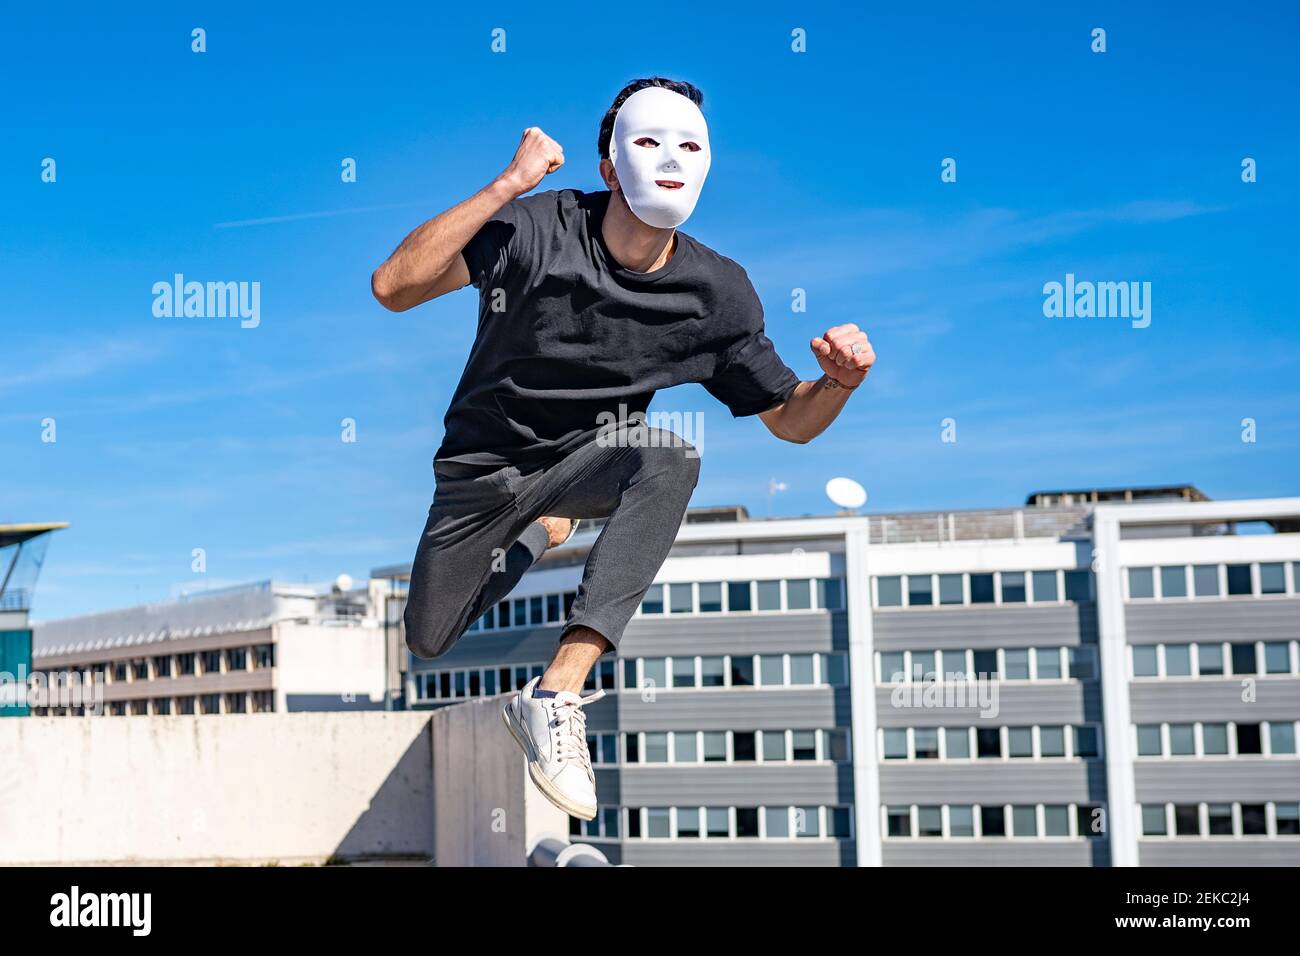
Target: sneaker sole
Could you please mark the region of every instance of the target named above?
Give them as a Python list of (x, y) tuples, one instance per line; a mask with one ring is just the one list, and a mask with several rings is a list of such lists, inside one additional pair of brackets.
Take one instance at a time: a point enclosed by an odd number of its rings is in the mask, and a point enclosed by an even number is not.
[(525, 754), (530, 778), (539, 791), (555, 806), (570, 815), (588, 821), (595, 818), (597, 810), (594, 806), (579, 804), (566, 797), (542, 772), (533, 750), (521, 728), (517, 725), (511, 700), (502, 709), (502, 718), (507, 728)]

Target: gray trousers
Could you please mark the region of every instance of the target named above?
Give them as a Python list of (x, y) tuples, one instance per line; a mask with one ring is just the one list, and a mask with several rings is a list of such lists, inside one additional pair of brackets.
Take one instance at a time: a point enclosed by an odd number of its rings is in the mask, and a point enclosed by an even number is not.
[(670, 551), (698, 478), (700, 462), (695, 448), (672, 432), (633, 423), (581, 447), (549, 466), (524, 473), (512, 465), (478, 477), (456, 477), (454, 467), (435, 465), (436, 492), (414, 561), (404, 619), (407, 645), (418, 658), (430, 659), (448, 652), (470, 624), (505, 597), (548, 548), (547, 530), (535, 522), (541, 516), (608, 519), (589, 553), (581, 583), (561, 635), (577, 625), (592, 628), (617, 647), (626, 626)]

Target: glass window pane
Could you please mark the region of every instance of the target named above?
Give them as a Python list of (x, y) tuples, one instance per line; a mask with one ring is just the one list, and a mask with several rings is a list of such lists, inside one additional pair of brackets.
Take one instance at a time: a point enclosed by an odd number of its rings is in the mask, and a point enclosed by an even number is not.
[(939, 586), (939, 603), (944, 605), (953, 604), (960, 604), (964, 602), (963, 589), (963, 576), (959, 574), (942, 574), (938, 576)]
[(816, 759), (816, 731), (806, 730), (802, 731), (792, 731), (791, 736), (791, 755), (794, 761), (810, 761)]
[(1279, 836), (1286, 835), (1291, 836), (1300, 834), (1300, 803), (1282, 803), (1278, 802), (1275, 807), (1276, 832)]
[(1067, 601), (1078, 602), (1086, 602), (1091, 600), (1091, 588), (1090, 584), (1091, 572), (1082, 570), (1069, 570), (1064, 573), (1065, 589), (1065, 597)]
[(794, 579), (786, 581), (787, 610), (802, 610), (811, 608), (811, 581), (802, 579)]
[(709, 837), (728, 837), (730, 833), (729, 809), (725, 807), (707, 807), (706, 811), (707, 833)]
[(722, 584), (718, 582), (702, 582), (698, 585), (699, 591), (699, 610), (706, 613), (722, 611)]
[(976, 728), (977, 753), (979, 758), (992, 759), (998, 759), (1002, 757), (1001, 744), (1001, 736), (998, 728)]
[(1285, 576), (1283, 563), (1261, 563), (1259, 567), (1260, 585), (1261, 594), (1278, 594), (1285, 593)]
[(842, 608), (842, 595), (841, 580), (838, 578), (818, 579), (818, 603), (819, 607), (830, 610), (837, 610)]
[(1263, 645), (1264, 654), (1265, 674), (1290, 673), (1289, 646), (1286, 642), (1268, 642)]
[(751, 610), (751, 581), (733, 581), (727, 583), (728, 601), (728, 608), (730, 612), (747, 611)]
[(1228, 751), (1227, 725), (1220, 723), (1202, 725), (1202, 750), (1205, 755), (1226, 755)]
[(642, 599), (641, 610), (643, 614), (662, 614), (664, 610), (664, 586), (660, 584), (652, 584)]
[(819, 808), (815, 806), (794, 808), (795, 824), (795, 832), (798, 837), (812, 838), (821, 836), (821, 832)]
[(722, 731), (710, 731), (703, 734), (703, 754), (705, 762), (725, 762), (727, 758), (726, 733)]
[(1099, 753), (1098, 744), (1098, 729), (1093, 726), (1080, 726), (1074, 728), (1075, 738), (1074, 750), (1076, 757), (1087, 758), (1097, 757)]
[(829, 731), (823, 731), (823, 757), (834, 762), (847, 762), (850, 758), (848, 746), (848, 732), (843, 729), (834, 729)]
[(1044, 835), (1048, 837), (1069, 837), (1069, 806), (1055, 805), (1046, 805), (1044, 809)]
[(913, 682), (930, 681), (934, 680), (937, 672), (936, 652), (924, 651), (913, 651), (911, 655), (912, 678)]
[(693, 587), (691, 583), (674, 583), (669, 585), (670, 607), (671, 613), (689, 613), (693, 611)]
[(1054, 679), (1060, 679), (1062, 675), (1061, 658), (1060, 648), (1052, 647), (1035, 649), (1035, 662), (1037, 670), (1037, 678), (1041, 680)]
[(677, 834), (679, 838), (698, 838), (700, 834), (700, 814), (698, 808), (679, 808), (677, 810)]
[(897, 576), (877, 577), (877, 606), (882, 607), (897, 607), (902, 605), (901, 577)]
[(1005, 812), (1004, 807), (982, 806), (980, 812), (982, 835), (986, 837), (1005, 836), (1006, 832)]
[(1036, 808), (1032, 806), (1012, 806), (1012, 837), (1032, 837), (1037, 836), (1037, 817)]
[(1156, 645), (1138, 645), (1132, 647), (1133, 665), (1133, 672), (1135, 677), (1156, 677), (1158, 672), (1158, 650)]
[(731, 674), (731, 683), (732, 687), (749, 686), (754, 686), (754, 660), (752, 656), (738, 657), (734, 656), (730, 658)]
[(1162, 742), (1160, 725), (1156, 724), (1149, 725), (1138, 725), (1137, 730), (1137, 752), (1139, 756), (1162, 756)]
[(752, 762), (756, 760), (756, 732), (744, 732), (738, 731), (733, 733), (733, 759), (737, 762)]
[(1186, 570), (1184, 566), (1163, 566), (1160, 569), (1162, 598), (1186, 597), (1187, 593)]
[(910, 809), (906, 807), (888, 807), (887, 812), (887, 836), (892, 837), (911, 837), (911, 822)]
[(972, 655), (975, 674), (977, 678), (983, 680), (998, 679), (1000, 675), (996, 650), (975, 650)]
[(1266, 835), (1266, 807), (1262, 804), (1243, 804), (1241, 810), (1243, 835)]
[(1004, 653), (1005, 670), (1003, 679), (1012, 680), (1026, 680), (1030, 678), (1029, 649), (1006, 649)]
[(939, 759), (938, 728), (915, 728), (913, 732), (915, 755), (916, 759)]
[(644, 738), (645, 742), (644, 746), (643, 763), (668, 763), (668, 740), (667, 733), (656, 732), (654, 733), (645, 733)]
[(785, 683), (784, 674), (784, 663), (782, 655), (762, 655), (760, 661), (761, 682), (763, 686), (781, 686)]
[(646, 836), (650, 838), (668, 838), (670, 834), (669, 808), (648, 808), (646, 812), (647, 820), (647, 829)]
[(725, 661), (723, 657), (705, 657), (701, 659), (701, 682), (703, 687), (720, 687), (725, 685)]
[(1040, 728), (1040, 756), (1045, 757), (1065, 757), (1065, 728), (1058, 726), (1045, 726)]
[(1162, 836), (1167, 834), (1166, 810), (1164, 804), (1143, 804), (1141, 808), (1142, 812), (1142, 834), (1148, 836)]
[(1002, 603), (1006, 604), (1015, 603), (1025, 603), (1026, 597), (1025, 572), (1001, 572)]
[(951, 681), (968, 680), (970, 670), (966, 661), (966, 654), (964, 650), (949, 650), (941, 652), (941, 670), (944, 680)]
[(665, 658), (645, 658), (643, 662), (643, 678), (642, 687), (664, 688), (668, 687), (667, 674), (667, 663)]
[(767, 838), (788, 838), (790, 829), (789, 820), (789, 807), (767, 807), (764, 811), (764, 819)]
[(1260, 723), (1252, 724), (1236, 724), (1236, 732), (1237, 754), (1242, 755), (1257, 755), (1262, 753), (1262, 736)]
[(1129, 596), (1132, 599), (1150, 598), (1154, 597), (1154, 578), (1153, 569), (1149, 567), (1128, 568)]
[(754, 838), (759, 836), (758, 813), (757, 808), (736, 808), (736, 837), (741, 838)]
[(676, 732), (674, 736), (674, 760), (678, 763), (698, 763), (697, 735), (692, 732)]
[(974, 837), (974, 815), (972, 806), (949, 806), (949, 836), (954, 837)]
[(794, 685), (810, 685), (814, 683), (814, 654), (792, 654), (789, 659), (790, 673), (790, 683)]
[(1251, 578), (1251, 569), (1249, 564), (1228, 564), (1226, 568), (1226, 574), (1227, 594), (1232, 595), (1249, 595), (1253, 593)]
[(695, 659), (690, 657), (672, 658), (672, 670), (673, 680), (672, 687), (677, 688), (688, 688), (696, 686), (695, 672), (696, 668)]
[(989, 603), (994, 603), (994, 576), (990, 573), (971, 573), (970, 578), (970, 595), (972, 604)]
[(763, 580), (757, 582), (757, 608), (761, 611), (781, 610), (781, 580)]
[(882, 683), (896, 683), (906, 679), (904, 652), (882, 652), (880, 656), (881, 665), (880, 678)]
[(782, 762), (787, 760), (786, 737), (784, 731), (762, 731), (762, 744), (763, 760), (769, 762)]
[(1092, 648), (1084, 646), (1070, 647), (1067, 652), (1070, 679), (1081, 680), (1091, 680), (1096, 678), (1096, 669), (1094, 653)]
[(840, 653), (821, 655), (822, 675), (823, 682), (832, 686), (847, 686), (848, 681), (847, 664), (847, 655)]
[(969, 759), (970, 755), (969, 733), (967, 728), (946, 728), (944, 737), (945, 749), (947, 759)]
[(1057, 575), (1055, 571), (1035, 571), (1032, 576), (1033, 592), (1033, 599), (1036, 603), (1047, 602), (1053, 602), (1058, 600)]
[(1271, 724), (1269, 730), (1271, 753), (1278, 755), (1294, 755), (1296, 751), (1296, 744), (1295, 725), (1290, 722), (1276, 722)]
[(1194, 594), (1198, 597), (1215, 596), (1219, 595), (1218, 570), (1218, 565), (1199, 565), (1193, 567)]
[(1229, 804), (1208, 804), (1207, 809), (1207, 819), (1209, 835), (1233, 835), (1233, 807)]
[(1194, 729), (1193, 724), (1170, 724), (1169, 729), (1170, 754), (1174, 756), (1186, 756), (1195, 754)]
[(1032, 729), (1028, 727), (1013, 727), (1008, 729), (1008, 753), (1011, 758), (1028, 758), (1033, 756)]
[(931, 575), (911, 575), (907, 576), (908, 594), (908, 606), (929, 606), (933, 604), (932, 582)]
[(907, 732), (906, 728), (884, 728), (883, 733), (883, 751), (885, 759), (907, 759), (908, 755)]
[(940, 806), (922, 806), (917, 808), (917, 836), (922, 837), (942, 837), (942, 815)]
[(1167, 677), (1180, 677), (1191, 676), (1191, 645), (1166, 645), (1165, 650), (1165, 673)]
[(1197, 644), (1198, 666), (1200, 676), (1215, 676), (1224, 674), (1224, 663), (1222, 646), (1218, 644)]
[(1234, 675), (1254, 674), (1257, 672), (1255, 647), (1253, 643), (1234, 643), (1230, 645), (1232, 667)]

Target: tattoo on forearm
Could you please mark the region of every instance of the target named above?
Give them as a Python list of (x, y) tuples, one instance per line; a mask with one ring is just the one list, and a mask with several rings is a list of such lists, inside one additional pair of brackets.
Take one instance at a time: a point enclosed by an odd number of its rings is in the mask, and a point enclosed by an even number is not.
[(822, 388), (829, 390), (853, 390), (858, 386), (846, 386), (827, 375), (823, 375), (823, 379)]

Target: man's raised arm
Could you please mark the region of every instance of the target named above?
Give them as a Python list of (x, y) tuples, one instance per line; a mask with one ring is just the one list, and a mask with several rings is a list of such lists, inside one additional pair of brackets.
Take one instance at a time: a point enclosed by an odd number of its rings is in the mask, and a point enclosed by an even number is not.
[(471, 278), (462, 254), (464, 247), (483, 225), (505, 204), (536, 187), (544, 176), (560, 168), (564, 161), (562, 148), (539, 128), (531, 127), (525, 131), (515, 155), (509, 166), (491, 183), (471, 197), (421, 225), (409, 234), (392, 254), (372, 275), (372, 293), (387, 310), (401, 312), (469, 284)]

